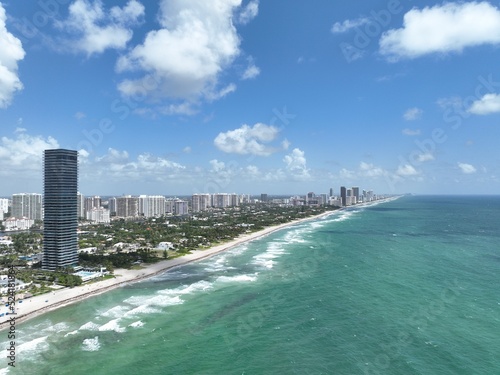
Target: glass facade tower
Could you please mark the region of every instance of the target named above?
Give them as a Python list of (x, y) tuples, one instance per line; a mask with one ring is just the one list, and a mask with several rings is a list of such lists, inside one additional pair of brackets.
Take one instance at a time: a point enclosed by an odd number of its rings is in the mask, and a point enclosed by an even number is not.
[(53, 271), (62, 268), (78, 265), (77, 242), (78, 210), (77, 190), (78, 180), (78, 155), (77, 151), (61, 149), (44, 150), (44, 219), (43, 242), (43, 256), (42, 269)]

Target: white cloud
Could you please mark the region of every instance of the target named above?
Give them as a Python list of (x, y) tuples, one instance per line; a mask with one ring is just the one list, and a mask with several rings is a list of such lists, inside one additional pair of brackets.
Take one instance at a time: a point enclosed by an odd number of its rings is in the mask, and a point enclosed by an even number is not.
[(80, 120), (86, 117), (85, 113), (81, 112), (76, 112), (78, 113), (75, 113), (74, 117), (78, 120)]
[(421, 153), (423, 154), (419, 154), (417, 158), (418, 161), (421, 162), (431, 161), (435, 159), (433, 155), (430, 153)]
[(362, 17), (357, 19), (351, 20), (346, 20), (342, 22), (337, 22), (332, 26), (331, 31), (333, 33), (344, 33), (350, 30), (361, 26), (370, 22), (370, 18)]
[(242, 78), (243, 80), (250, 79), (257, 77), (260, 73), (260, 68), (257, 67), (254, 62), (252, 58), (251, 59), (250, 57), (248, 66), (242, 75)]
[(293, 177), (300, 179), (308, 178), (310, 177), (309, 170), (307, 167), (307, 163), (304, 150), (303, 151), (298, 148), (294, 148), (291, 153), (285, 156), (283, 160), (286, 165), (286, 169), (291, 173)]
[(409, 109), (404, 113), (404, 115), (403, 116), (406, 121), (411, 121), (416, 120), (420, 118), (423, 112), (421, 109), (414, 107)]
[(69, 6), (69, 16), (67, 20), (56, 24), (59, 28), (64, 30), (71, 34), (75, 35), (76, 39), (68, 40), (64, 43), (67, 48), (80, 52), (84, 52), (89, 56), (96, 53), (101, 53), (108, 49), (124, 49), (132, 37), (133, 33), (131, 27), (139, 23), (140, 19), (144, 14), (144, 6), (136, 0), (131, 0), (122, 8), (116, 6), (111, 8), (110, 12), (105, 12), (102, 0), (96, 0), (92, 2), (88, 0), (77, 0)]
[(192, 152), (192, 148), (189, 146), (187, 146), (183, 148), (183, 152), (185, 153), (189, 153), (188, 154)]
[(160, 109), (160, 112), (167, 115), (192, 115), (197, 113), (197, 111), (193, 106), (191, 103), (185, 102), (183, 102), (179, 104), (170, 104)]
[(286, 139), (282, 141), (282, 147), (284, 150), (288, 150), (289, 146), (290, 148), (291, 143), (292, 142), (290, 142)]
[(0, 108), (6, 108), (11, 104), (12, 98), (15, 93), (23, 89), (23, 85), (18, 76), (18, 62), (24, 58), (25, 52), (23, 49), (21, 41), (9, 32), (6, 27), (6, 13), (1, 2), (0, 5), (0, 86)]
[(15, 171), (20, 174), (29, 174), (35, 171), (40, 171), (42, 166), (42, 159), (44, 150), (49, 149), (59, 148), (59, 144), (54, 138), (50, 137), (45, 138), (41, 136), (30, 136), (24, 131), (17, 131), (15, 138), (2, 137), (0, 140), (0, 175), (7, 175)]
[(405, 164), (398, 167), (396, 174), (402, 176), (414, 176), (419, 174), (419, 173), (413, 166), (409, 164)]
[(220, 90), (220, 76), (225, 69), (229, 67), (240, 53), (240, 39), (233, 24), (235, 12), (241, 4), (241, 0), (216, 0), (208, 2), (193, 0), (161, 0), (159, 19), (161, 29), (149, 32), (143, 43), (136, 46), (117, 61), (118, 72), (135, 71), (144, 74), (141, 78), (123, 80), (117, 87), (126, 96), (140, 95), (163, 99), (179, 99), (195, 102), (201, 99), (215, 100), (235, 90), (235, 86), (231, 84)]
[(462, 163), (458, 162), (457, 164), (458, 166), (464, 174), (472, 174), (476, 172), (477, 171), (475, 167), (473, 165), (465, 163)]
[(268, 143), (274, 140), (279, 133), (279, 129), (273, 126), (266, 125), (261, 123), (257, 123), (252, 127), (245, 125), (237, 129), (228, 131), (224, 133), (220, 133), (214, 140), (214, 144), (218, 149), (227, 153), (245, 154), (249, 154), (261, 156), (267, 156), (273, 153), (275, 150), (265, 145), (264, 143)]
[(375, 166), (374, 164), (363, 162), (361, 162), (359, 167), (360, 171), (360, 175), (364, 177), (368, 177), (375, 178), (387, 175), (387, 171), (386, 171), (380, 167)]
[(485, 115), (493, 113), (500, 113), (500, 94), (496, 94), (490, 93), (491, 94), (486, 94), (480, 99), (475, 101), (468, 110), (468, 112), (479, 115)]
[(238, 19), (239, 23), (243, 24), (247, 24), (248, 23), (255, 18), (258, 14), (259, 1), (257, 0), (251, 0), (247, 5), (241, 12)]
[(421, 133), (420, 129), (415, 129), (415, 130), (407, 128), (406, 128), (402, 130), (402, 134), (410, 136), (416, 136), (421, 134)]
[(421, 9), (414, 8), (404, 15), (404, 26), (399, 29), (393, 29), (384, 33), (380, 40), (380, 52), (394, 60), (401, 58), (414, 58), (428, 54), (435, 53), (461, 52), (463, 48), (487, 44), (500, 44), (500, 10), (496, 7), (487, 2), (474, 2), (452, 2)]

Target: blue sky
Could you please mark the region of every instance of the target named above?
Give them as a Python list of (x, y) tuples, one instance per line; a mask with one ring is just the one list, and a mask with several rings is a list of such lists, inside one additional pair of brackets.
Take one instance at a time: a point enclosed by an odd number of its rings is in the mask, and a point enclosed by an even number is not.
[(42, 155), (45, 148), (66, 148), (80, 150), (80, 190), (84, 195), (141, 194), (187, 195), (198, 192), (220, 192), (285, 194), (326, 193), (330, 187), (357, 186), (383, 193), (496, 194), (500, 187), (499, 153), (500, 127), (500, 2), (373, 1), (367, 2), (300, 1), (182, 0), (141, 1), (45, 0), (30, 2), (0, 0), (0, 195), (5, 196), (18, 192), (42, 192)]

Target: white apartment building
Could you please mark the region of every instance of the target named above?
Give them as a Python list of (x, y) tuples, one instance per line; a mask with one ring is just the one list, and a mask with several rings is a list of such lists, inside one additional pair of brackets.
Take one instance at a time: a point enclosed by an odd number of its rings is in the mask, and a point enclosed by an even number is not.
[(11, 217), (18, 218), (27, 218), (33, 220), (42, 220), (42, 194), (34, 193), (19, 193), (17, 194), (13, 194), (12, 199), (12, 210)]
[(101, 207), (99, 208), (94, 208), (89, 211), (86, 212), (86, 219), (93, 222), (98, 223), (110, 223), (110, 211)]
[(141, 195), (138, 197), (139, 211), (139, 215), (143, 215), (146, 217), (159, 217), (165, 214), (165, 197), (160, 195), (149, 196), (147, 195)]

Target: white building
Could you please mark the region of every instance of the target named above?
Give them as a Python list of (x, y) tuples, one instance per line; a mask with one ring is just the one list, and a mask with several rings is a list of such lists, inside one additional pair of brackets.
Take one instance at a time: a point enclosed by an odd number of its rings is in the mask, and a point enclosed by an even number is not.
[(206, 211), (211, 205), (211, 198), (210, 194), (193, 194), (192, 197), (192, 211), (195, 212)]
[(180, 200), (176, 200), (175, 203), (175, 215), (184, 215), (188, 214), (188, 202), (186, 201)]
[(12, 199), (12, 212), (11, 217), (18, 218), (27, 218), (33, 220), (42, 220), (42, 194), (34, 193), (20, 193), (18, 194), (13, 194)]
[(85, 196), (78, 192), (77, 195), (77, 203), (78, 217), (80, 218), (84, 218), (85, 216), (85, 212), (84, 208), (85, 202)]
[(138, 216), (138, 198), (127, 195), (128, 196), (116, 197), (116, 217), (134, 217)]
[(86, 219), (93, 222), (98, 223), (110, 223), (110, 211), (101, 207), (99, 208), (94, 208), (89, 211), (86, 212)]
[(33, 224), (34, 226), (34, 220), (26, 218), (17, 218), (13, 217), (6, 219), (3, 223), (6, 231), (24, 230), (28, 230)]
[(160, 195), (151, 196), (145, 195), (140, 195), (138, 199), (139, 209), (139, 215), (143, 215), (146, 217), (159, 217), (165, 214), (165, 197)]

